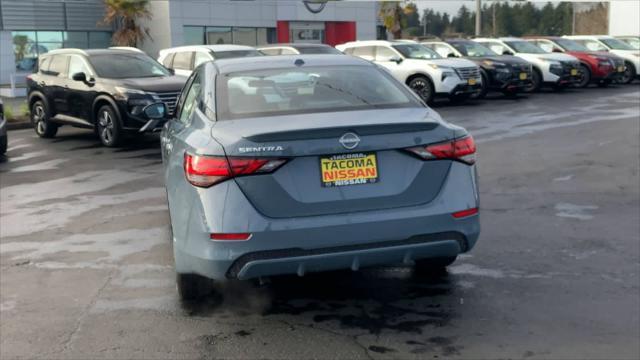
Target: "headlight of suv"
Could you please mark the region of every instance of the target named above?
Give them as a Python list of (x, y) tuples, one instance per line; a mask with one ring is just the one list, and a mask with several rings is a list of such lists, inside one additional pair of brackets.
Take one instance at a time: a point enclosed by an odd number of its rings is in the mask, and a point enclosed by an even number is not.
[(483, 63), (486, 66), (492, 68), (505, 68), (506, 66), (506, 64), (501, 62), (498, 62), (490, 60), (484, 60)]
[(140, 90), (116, 86), (115, 88), (116, 92), (115, 97), (120, 100), (123, 100), (127, 102), (127, 108), (129, 112), (133, 115), (137, 115), (141, 114), (144, 107), (156, 102), (153, 97), (154, 94)]
[(456, 74), (453, 68), (448, 66), (444, 66), (435, 64), (427, 64), (434, 69), (439, 69), (442, 73), (441, 77), (441, 81), (443, 81), (448, 77), (452, 77), (456, 76)]
[(132, 89), (118, 86), (114, 86), (115, 90), (118, 94), (125, 95), (130, 95), (135, 94), (140, 95), (144, 95), (148, 94), (147, 92), (140, 90), (136, 89)]

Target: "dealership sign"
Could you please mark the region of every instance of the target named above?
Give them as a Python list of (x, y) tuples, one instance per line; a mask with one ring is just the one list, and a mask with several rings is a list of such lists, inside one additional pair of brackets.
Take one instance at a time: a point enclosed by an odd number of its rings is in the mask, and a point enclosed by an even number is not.
[(329, 0), (303, 0), (303, 2), (308, 11), (313, 12), (311, 13), (317, 14), (323, 11), (326, 5)]

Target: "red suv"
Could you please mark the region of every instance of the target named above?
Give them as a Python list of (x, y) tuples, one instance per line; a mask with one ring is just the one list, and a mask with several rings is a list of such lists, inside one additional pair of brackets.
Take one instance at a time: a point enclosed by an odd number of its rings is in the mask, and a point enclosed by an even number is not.
[(543, 36), (537, 37), (528, 37), (527, 41), (531, 42), (548, 52), (559, 52), (566, 53), (575, 57), (580, 61), (580, 78), (575, 86), (583, 88), (586, 87), (591, 83), (596, 83), (600, 86), (606, 86), (623, 75), (625, 68), (624, 60), (618, 56), (605, 52), (599, 52), (591, 51), (584, 46), (572, 40), (560, 37)]

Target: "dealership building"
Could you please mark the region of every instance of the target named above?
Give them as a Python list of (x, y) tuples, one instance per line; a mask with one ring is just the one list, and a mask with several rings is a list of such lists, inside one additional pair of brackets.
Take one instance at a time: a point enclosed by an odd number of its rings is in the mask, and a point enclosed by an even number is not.
[[(140, 47), (152, 56), (157, 56), (159, 49), (183, 45), (198, 44), (234, 44), (257, 45), (280, 42), (324, 43), (334, 45), (357, 39), (374, 39), (385, 32), (378, 22), (376, 1), (330, 1), (324, 4), (300, 0), (153, 0), (148, 3), (153, 19), (142, 22), (150, 31), (151, 38)], [(24, 78), (33, 68), (38, 55), (54, 49), (69, 47), (84, 48), (101, 48), (109, 46), (114, 27), (101, 23), (105, 10), (102, 0), (0, 0), (0, 96), (18, 96), (24, 94)]]

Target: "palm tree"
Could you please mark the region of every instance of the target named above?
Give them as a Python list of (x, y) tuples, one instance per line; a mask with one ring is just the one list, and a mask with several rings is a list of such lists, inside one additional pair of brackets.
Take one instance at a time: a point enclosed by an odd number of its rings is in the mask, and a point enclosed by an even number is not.
[(396, 1), (382, 1), (380, 5), (380, 10), (379, 15), (385, 27), (394, 37), (396, 39), (402, 38), (402, 30), (408, 26), (408, 17), (416, 13), (417, 13), (417, 6), (412, 2), (407, 2), (407, 0), (402, 0), (406, 4), (404, 7), (400, 5), (400, 2)]
[(113, 33), (112, 40), (113, 45), (120, 46), (127, 46), (136, 47), (144, 42), (145, 38), (151, 38), (148, 27), (141, 26), (139, 21), (143, 19), (151, 20), (152, 16), (148, 8), (149, 0), (104, 0), (105, 8), (105, 15), (102, 21), (105, 24), (115, 24), (116, 31)]

